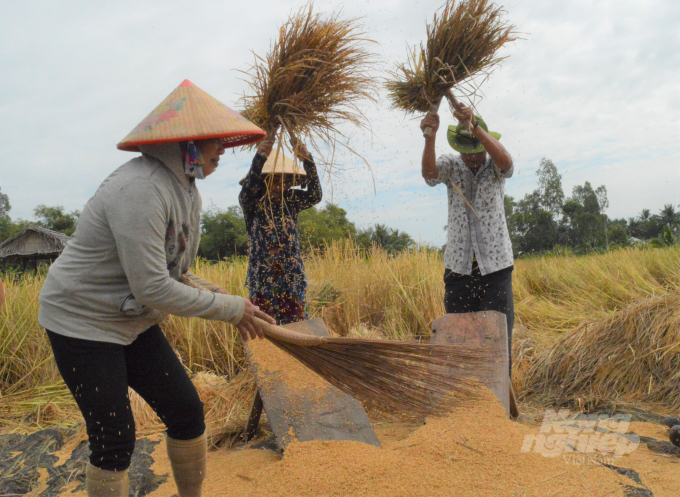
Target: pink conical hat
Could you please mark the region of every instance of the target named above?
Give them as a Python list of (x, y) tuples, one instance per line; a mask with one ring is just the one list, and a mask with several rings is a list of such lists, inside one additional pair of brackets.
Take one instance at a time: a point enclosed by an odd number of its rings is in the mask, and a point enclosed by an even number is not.
[(139, 124), (117, 145), (118, 149), (126, 151), (139, 151), (138, 145), (216, 138), (224, 138), (226, 148), (244, 145), (258, 141), (266, 136), (265, 132), (238, 113), (217, 100), (187, 80), (186, 80), (178, 87), (150, 114)]

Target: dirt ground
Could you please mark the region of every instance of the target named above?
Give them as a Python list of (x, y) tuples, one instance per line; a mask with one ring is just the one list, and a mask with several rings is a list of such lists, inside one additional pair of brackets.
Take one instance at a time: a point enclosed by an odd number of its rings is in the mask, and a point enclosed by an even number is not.
[[(680, 495), (680, 450), (669, 443), (666, 429), (661, 425), (618, 417), (604, 416), (595, 420), (560, 419), (557, 411), (548, 413), (555, 418), (550, 423), (514, 422), (507, 419), (495, 398), (488, 397), (472, 405), (459, 409), (447, 418), (428, 419), (425, 424), (393, 419), (373, 422), (383, 449), (355, 442), (308, 442), (291, 444), (283, 455), (271, 450), (248, 448), (217, 449), (209, 453), (204, 496), (287, 496), (291, 497), (370, 496), (380, 497), (489, 496), (674, 496)], [(150, 464), (145, 471), (152, 474), (155, 483), (139, 494), (154, 497), (176, 496), (162, 435), (148, 438)], [(80, 479), (76, 478), (61, 489), (59, 495), (86, 497)], [(55, 453), (61, 465), (72, 456), (71, 450)], [(29, 495), (52, 495), (37, 490)], [(48, 475), (42, 472), (43, 490)], [(132, 475), (131, 484), (140, 475)]]

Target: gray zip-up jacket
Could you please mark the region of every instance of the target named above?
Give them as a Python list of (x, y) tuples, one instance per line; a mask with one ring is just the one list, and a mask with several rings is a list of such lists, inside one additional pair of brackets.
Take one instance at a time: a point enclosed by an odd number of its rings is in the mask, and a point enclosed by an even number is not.
[(61, 255), (51, 267), (40, 295), (39, 323), (48, 330), (70, 337), (128, 345), (146, 329), (163, 321), (167, 314), (224, 321), (236, 324), (241, 320), (245, 307), (244, 298), (196, 290), (177, 281), (183, 273), (212, 290), (216, 287), (190, 274), (189, 269), (196, 256), (200, 240), (201, 197), (194, 183), (185, 176), (178, 143), (141, 146), (142, 155), (121, 166), (106, 179), (85, 206), (74, 234)]

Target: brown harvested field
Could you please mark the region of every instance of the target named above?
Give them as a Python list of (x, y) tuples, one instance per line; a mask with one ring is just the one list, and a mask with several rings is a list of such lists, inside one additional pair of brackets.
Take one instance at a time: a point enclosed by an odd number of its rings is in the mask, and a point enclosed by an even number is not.
[[(206, 495), (512, 495), (625, 495), (626, 485), (648, 489), (652, 495), (678, 495), (679, 458), (668, 442), (666, 430), (658, 424), (635, 422), (625, 428), (644, 438), (635, 451), (609, 461), (615, 467), (636, 471), (625, 475), (593, 463), (593, 454), (562, 454), (555, 458), (521, 451), (525, 435), (540, 434), (539, 423), (547, 406), (569, 407), (572, 411), (640, 408), (661, 415), (677, 414), (680, 403), (680, 310), (680, 249), (625, 250), (583, 257), (548, 257), (516, 261), (514, 287), (517, 318), (514, 345), (514, 384), (524, 415), (520, 423), (508, 422), (492, 405), (477, 405), (421, 426), (404, 419), (369, 413), (384, 450), (351, 443), (304, 443), (291, 446), (283, 458), (269, 451), (252, 449), (231, 439), (244, 425), (254, 390), (253, 378), (245, 368), (244, 354), (230, 326), (197, 320), (170, 318), (164, 329), (192, 376), (206, 405), (209, 434), (226, 442), (209, 456), (210, 473)], [(308, 254), (310, 317), (323, 317), (329, 328), (339, 335), (401, 339), (427, 338), (431, 321), (443, 314), (442, 260), (437, 252), (415, 251), (392, 257), (378, 250), (365, 255), (350, 245), (335, 245), (323, 254)], [(43, 277), (6, 282), (8, 300), (0, 315), (0, 433), (34, 433), (43, 429), (77, 427), (81, 420), (74, 403), (58, 377), (43, 331), (37, 325), (37, 298)], [(196, 273), (242, 295), (246, 264), (240, 262), (196, 265)], [(139, 397), (132, 396), (139, 436), (157, 437), (164, 427)], [(153, 452), (155, 474), (168, 473), (162, 441)], [(173, 486), (167, 482), (149, 495), (173, 495)], [(67, 451), (76, 447), (84, 435), (81, 429), (66, 444)], [(266, 419), (257, 443), (268, 437)]]
[[(678, 456), (666, 456), (653, 453), (642, 443), (628, 455), (601, 458), (596, 455), (563, 454), (557, 457), (549, 457), (533, 451), (521, 452), (526, 437), (538, 434), (540, 427), (509, 421), (490, 393), (486, 398), (445, 418), (428, 420), (425, 425), (395, 420), (375, 424), (383, 449), (355, 442), (309, 442), (292, 444), (282, 457), (272, 451), (248, 448), (210, 451), (204, 496), (248, 496), (253, 495), (310, 497), (325, 496), (427, 497), (442, 496), (509, 496), (640, 495), (671, 496), (680, 493), (680, 467)], [(151, 468), (156, 475), (169, 474), (170, 469), (161, 435), (156, 435), (160, 441), (153, 453), (154, 464)], [(662, 438), (662, 428), (648, 423), (633, 423), (631, 427), (637, 434)], [(642, 485), (612, 469), (599, 465), (598, 461), (635, 471), (642, 481)], [(153, 497), (172, 497), (176, 492), (174, 484), (169, 480), (148, 496)], [(60, 495), (85, 496), (83, 492), (72, 493), (75, 483)], [(629, 494), (632, 489), (649, 490), (652, 494)]]

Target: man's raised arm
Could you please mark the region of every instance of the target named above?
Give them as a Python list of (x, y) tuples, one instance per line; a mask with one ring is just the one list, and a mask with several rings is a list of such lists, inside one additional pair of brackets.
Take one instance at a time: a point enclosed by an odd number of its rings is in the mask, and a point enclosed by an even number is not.
[(436, 133), (439, 127), (439, 118), (438, 114), (428, 113), (425, 118), (421, 121), (420, 127), (423, 132), (426, 127), (431, 128), (431, 132), (428, 137), (425, 138), (425, 144), (422, 159), (422, 175), (425, 180), (436, 180), (439, 176), (438, 170), (436, 166), (436, 158), (435, 145)]
[(498, 168), (504, 173), (508, 172), (512, 166), (512, 158), (503, 145), (480, 126), (476, 125), (477, 122), (472, 109), (460, 103), (458, 107), (458, 112), (456, 116), (460, 121), (469, 120), (473, 127), (473, 133), (483, 146)]

